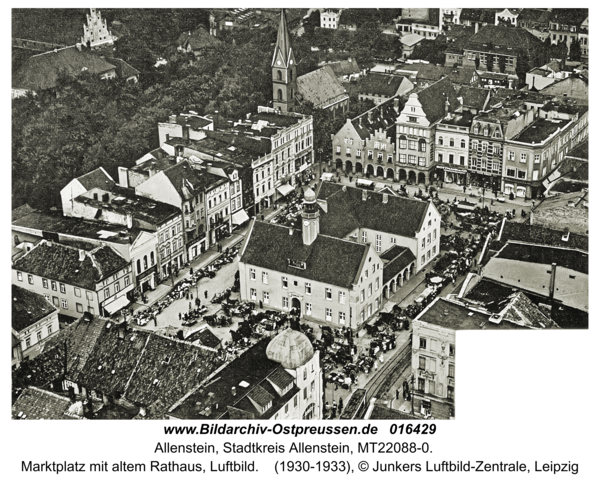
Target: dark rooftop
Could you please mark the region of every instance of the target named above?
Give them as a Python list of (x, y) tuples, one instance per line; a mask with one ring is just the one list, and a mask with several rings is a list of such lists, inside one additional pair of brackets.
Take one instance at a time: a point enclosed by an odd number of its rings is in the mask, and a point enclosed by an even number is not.
[(56, 243), (43, 240), (13, 264), (13, 269), (50, 279), (95, 291), (97, 283), (105, 279), (119, 270), (126, 267), (130, 264), (124, 259), (110, 246), (99, 247), (89, 252), (84, 252), (83, 260), (79, 260), (80, 256), (79, 250)]
[(382, 73), (371, 72), (361, 78), (358, 83), (358, 91), (363, 94), (375, 95), (378, 96), (391, 97), (396, 94), (404, 79), (410, 80), (406, 76)]
[[(20, 218), (11, 225), (17, 230), (22, 229), (32, 229), (42, 231), (48, 233), (70, 235), (82, 238), (88, 238), (103, 242), (103, 241), (119, 244), (130, 244), (130, 236), (134, 241), (140, 232), (140, 229), (134, 227), (129, 229), (127, 227), (108, 223), (58, 215), (46, 214), (38, 212), (33, 212)], [(66, 245), (71, 245), (66, 241), (62, 241)]]
[(400, 197), (387, 196), (387, 203), (383, 202), (384, 194), (366, 190), (367, 200), (362, 200), (364, 190), (353, 187), (343, 187), (337, 184), (326, 182), (321, 182), (317, 190), (317, 199), (327, 201), (327, 213), (320, 209), (320, 225), (321, 233), (340, 238), (346, 237), (349, 233), (358, 228), (370, 229), (412, 238), (418, 232), (430, 206), (428, 202)]
[(101, 188), (109, 190), (115, 185), (114, 181), (102, 167), (100, 167), (77, 178), (77, 179), (84, 187), (87, 191), (93, 188)]
[[(278, 392), (289, 387), (290, 379), (282, 375), (282, 369), (280, 364), (267, 358), (266, 348), (271, 339), (265, 338), (257, 343), (214, 375), (212, 381), (199, 389), (188, 397), (169, 413), (175, 418), (182, 419), (228, 419), (251, 418), (269, 419), (298, 392), (298, 388), (294, 385), (282, 395)], [(271, 404), (270, 408), (263, 412), (257, 409), (250, 399), (263, 408)], [(236, 390), (234, 395), (232, 391), (234, 386)]]
[(508, 242), (505, 247), (495, 256), (500, 259), (506, 259), (524, 262), (548, 265), (555, 263), (559, 266), (573, 270), (581, 273), (588, 274), (588, 254), (579, 250), (542, 246)]
[(81, 418), (76, 415), (69, 414), (69, 410), (73, 403), (69, 398), (41, 389), (34, 387), (29, 387), (24, 390), (13, 405), (11, 411), (12, 419), (19, 420), (68, 420)]
[(21, 331), (43, 318), (52, 313), (58, 311), (44, 296), (30, 291), (12, 284), (12, 328), (16, 331)]
[[(354, 283), (361, 268), (363, 258), (368, 250), (369, 246), (320, 234), (310, 246), (303, 245), (302, 231), (292, 230), (291, 236), (289, 227), (255, 221), (247, 234), (248, 243), (239, 261), (252, 265), (308, 279), (331, 284), (335, 286), (349, 288)], [(289, 264), (289, 260), (305, 263), (305, 269), (297, 268)]]
[(221, 341), (207, 326), (199, 331), (197, 331), (189, 335), (185, 340), (189, 342), (197, 342), (201, 345), (211, 348), (217, 348), (221, 346)]
[(415, 319), (424, 322), (456, 330), (491, 329), (528, 329), (524, 326), (521, 326), (503, 319), (499, 323), (489, 322), (491, 315), (477, 308), (465, 306), (461, 303), (440, 298), (436, 298), (436, 300), (432, 303), (419, 315)]
[(413, 420), (414, 418), (408, 413), (402, 412), (398, 410), (391, 409), (384, 405), (379, 403), (375, 403), (372, 410), (369, 420)]
[(563, 234), (563, 230), (555, 230), (538, 225), (531, 225), (523, 223), (505, 221), (501, 235), (501, 240), (505, 242), (511, 241), (518, 241), (555, 247), (574, 248), (588, 251), (588, 237), (579, 234), (571, 233), (567, 242), (562, 240)]
[[(75, 201), (96, 208), (100, 211), (105, 210), (132, 216), (136, 225), (147, 224), (154, 226), (159, 225), (179, 215), (180, 211), (177, 207), (136, 194), (134, 189), (121, 187), (116, 185), (110, 188), (94, 190), (94, 193), (99, 193), (99, 200), (93, 199), (90, 191), (75, 198)], [(108, 193), (109, 197), (109, 201), (103, 201), (101, 194)]]
[(13, 222), (28, 214), (36, 211), (27, 204), (24, 204), (12, 210), (11, 217), (11, 218)]
[(566, 156), (568, 158), (577, 158), (585, 160), (589, 160), (588, 152), (589, 144), (589, 140), (587, 137), (586, 139), (573, 148)]
[(516, 136), (513, 140), (532, 144), (537, 143), (541, 143), (568, 124), (572, 120), (542, 119), (538, 118), (530, 125)]
[[(409, 248), (402, 248), (403, 250), (387, 263), (384, 264), (383, 273), (383, 284), (385, 284), (406, 268), (410, 263), (416, 260), (415, 256)], [(394, 246), (381, 256), (382, 260), (385, 255), (393, 250), (395, 246)]]

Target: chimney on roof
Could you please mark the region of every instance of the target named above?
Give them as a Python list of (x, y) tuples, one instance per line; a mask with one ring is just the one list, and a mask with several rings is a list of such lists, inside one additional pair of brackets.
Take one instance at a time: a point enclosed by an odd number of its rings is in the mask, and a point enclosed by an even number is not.
[(82, 44), (80, 43), (76, 43), (76, 47), (78, 51), (81, 51), (82, 49)]
[(479, 33), (478, 32), (479, 25), (478, 22), (475, 22), (475, 34)]
[(231, 389), (232, 396), (234, 396), (235, 397), (237, 392), (236, 388), (234, 385)]
[(289, 235), (292, 236), (293, 234), (293, 229), (291, 226), (289, 229)]
[(131, 213), (128, 213), (126, 216), (126, 224), (128, 229), (131, 229), (133, 225), (133, 218)]
[(390, 196), (386, 193), (383, 194), (383, 198), (382, 202), (385, 204), (389, 203), (388, 202), (388, 196)]
[(366, 201), (368, 198), (368, 194), (366, 190), (364, 188), (362, 191), (362, 201)]
[(84, 250), (80, 249), (79, 250), (79, 261), (81, 262), (85, 260), (86, 254)]

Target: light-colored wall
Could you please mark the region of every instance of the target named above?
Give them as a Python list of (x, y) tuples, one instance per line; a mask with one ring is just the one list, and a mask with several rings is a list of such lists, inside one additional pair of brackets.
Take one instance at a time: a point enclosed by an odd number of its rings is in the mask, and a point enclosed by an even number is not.
[[(30, 326), (18, 332), (17, 336), (21, 343), (21, 349), (23, 358), (29, 357), (31, 359), (38, 355), (43, 344), (50, 338), (58, 334), (59, 330), (58, 310), (57, 310), (39, 320)], [(27, 338), (30, 338), (30, 346), (27, 348)], [(41, 332), (41, 338), (38, 338), (38, 333)]]
[[(494, 256), (482, 270), (483, 276), (507, 285), (513, 286), (544, 296), (548, 297), (550, 293), (551, 265), (504, 259)], [(580, 272), (558, 266), (556, 270), (554, 297), (567, 306), (579, 309), (588, 312), (588, 275)]]

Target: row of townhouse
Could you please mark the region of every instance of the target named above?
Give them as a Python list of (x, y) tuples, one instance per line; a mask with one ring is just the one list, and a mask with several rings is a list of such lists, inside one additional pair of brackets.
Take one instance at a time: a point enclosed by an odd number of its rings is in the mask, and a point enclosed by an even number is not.
[[(543, 192), (543, 181), (572, 148), (587, 138), (588, 110), (585, 100), (570, 98), (558, 99), (550, 94), (521, 92), (496, 99), (492, 108), (486, 107), (492, 102), (487, 90), (474, 88), (461, 89), (458, 94), (447, 77), (420, 91), (411, 93), (400, 107), (397, 97), (388, 101), (356, 118), (347, 120), (339, 132), (332, 136), (333, 158), (337, 169), (411, 184), (454, 183), (462, 186), (470, 184), (487, 188), (496, 193), (531, 198), (539, 197)], [(479, 104), (471, 106), (479, 98)]]

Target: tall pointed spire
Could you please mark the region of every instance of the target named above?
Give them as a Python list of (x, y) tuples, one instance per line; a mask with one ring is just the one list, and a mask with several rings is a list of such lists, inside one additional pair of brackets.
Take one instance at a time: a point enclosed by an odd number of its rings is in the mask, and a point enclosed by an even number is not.
[[(280, 15), (280, 21), (278, 30), (277, 41), (273, 58), (272, 65), (274, 67), (288, 67), (290, 59), (293, 59), (289, 34), (287, 26), (287, 22), (284, 9), (282, 9)], [(277, 61), (281, 61), (278, 65)]]

